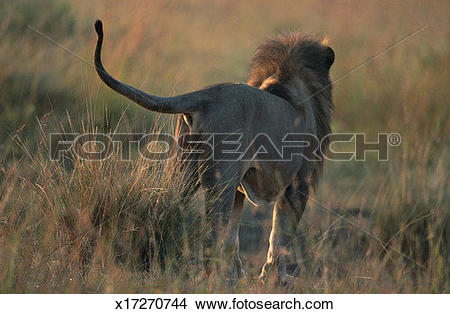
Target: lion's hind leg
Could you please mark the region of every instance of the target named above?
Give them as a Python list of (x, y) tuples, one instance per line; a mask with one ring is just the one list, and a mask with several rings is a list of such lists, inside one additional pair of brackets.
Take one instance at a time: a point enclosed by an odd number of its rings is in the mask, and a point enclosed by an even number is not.
[(238, 254), (239, 250), (238, 237), (239, 227), (243, 208), (244, 196), (237, 188), (241, 179), (239, 166), (226, 164), (215, 167), (210, 167), (202, 173), (200, 179), (202, 186), (206, 191), (205, 199), (206, 203), (205, 218), (209, 230), (204, 247), (206, 272), (217, 270), (224, 275), (226, 280), (232, 283), (242, 275), (242, 264)]
[(271, 270), (276, 270), (279, 278), (282, 283), (290, 283), (291, 277), (287, 272), (287, 265), (292, 255), (292, 242), (295, 236), (297, 227), (305, 208), (308, 197), (308, 186), (305, 181), (300, 183), (294, 183), (288, 187), (282, 196), (275, 203), (273, 216), (272, 227), (269, 243), (269, 248), (266, 262), (263, 267), (260, 277), (263, 280)]
[(236, 192), (234, 203), (228, 225), (225, 231), (222, 243), (221, 254), (221, 260), (225, 263), (225, 267), (224, 271), (226, 278), (229, 282), (232, 285), (244, 275), (242, 267), (242, 262), (239, 256), (239, 230), (243, 209), (243, 204), (245, 199), (245, 195), (239, 191)]

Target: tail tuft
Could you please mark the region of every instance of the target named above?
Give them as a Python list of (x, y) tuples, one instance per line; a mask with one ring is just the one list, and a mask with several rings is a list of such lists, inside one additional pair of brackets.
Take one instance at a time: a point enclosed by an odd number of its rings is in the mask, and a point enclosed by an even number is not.
[(95, 29), (99, 37), (102, 38), (103, 36), (103, 25), (101, 20), (96, 20), (95, 25), (94, 23)]

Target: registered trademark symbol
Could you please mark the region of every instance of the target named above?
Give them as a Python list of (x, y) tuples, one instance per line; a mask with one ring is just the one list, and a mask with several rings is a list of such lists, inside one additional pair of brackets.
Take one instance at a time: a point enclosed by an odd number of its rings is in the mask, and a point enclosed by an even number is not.
[(396, 146), (400, 145), (401, 141), (401, 137), (400, 134), (396, 133), (392, 133), (391, 135), (390, 133), (388, 140), (390, 145), (392, 146)]

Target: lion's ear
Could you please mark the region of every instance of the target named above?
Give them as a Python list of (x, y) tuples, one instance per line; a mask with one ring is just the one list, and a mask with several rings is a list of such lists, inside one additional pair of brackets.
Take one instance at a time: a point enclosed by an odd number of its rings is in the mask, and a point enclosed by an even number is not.
[(326, 48), (326, 52), (327, 64), (328, 68), (330, 68), (334, 62), (335, 58), (335, 54), (332, 48), (328, 47)]

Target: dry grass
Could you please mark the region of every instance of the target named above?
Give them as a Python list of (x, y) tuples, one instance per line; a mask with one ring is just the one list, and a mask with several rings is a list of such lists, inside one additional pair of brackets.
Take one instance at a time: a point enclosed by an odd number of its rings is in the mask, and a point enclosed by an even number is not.
[(143, 131), (171, 129), (172, 120), (142, 111), (102, 85), (91, 67), (35, 34), (25, 26), (30, 24), (90, 61), (95, 39), (92, 23), (97, 18), (104, 20), (106, 36), (104, 61), (109, 70), (124, 80), (154, 93), (169, 95), (225, 80), (245, 81), (252, 51), (261, 40), (280, 30), (301, 30), (328, 36), (337, 56), (331, 77), (337, 77), (395, 41), (426, 24), (428, 28), (334, 85), (336, 110), (333, 129), (339, 132), (365, 132), (374, 139), (376, 132), (396, 132), (402, 134), (402, 146), (390, 149), (390, 162), (377, 162), (373, 154), (364, 162), (329, 162), (315, 198), (320, 203), (373, 233), (392, 247), (424, 266), (420, 267), (349, 224), (312, 201), (299, 226), (295, 249), (300, 270), (292, 291), (305, 293), (328, 292), (414, 292), (450, 293), (448, 164), (450, 159), (447, 136), (449, 132), (449, 43), (448, 2), (404, 1), (389, 3), (361, 1), (284, 1), (276, 6), (270, 1), (191, 1), (180, 3), (176, 1), (95, 1), (1, 1), (0, 8), (0, 68), (1, 147), (0, 198), (0, 292), (286, 292), (285, 288), (276, 286), (273, 280), (262, 286), (255, 279), (264, 260), (270, 226), (270, 208), (247, 208), (241, 234), (246, 279), (231, 289), (216, 276), (207, 276), (196, 265), (205, 231), (202, 214), (201, 196), (183, 200), (178, 192), (182, 187), (177, 169), (166, 163), (152, 164), (139, 159), (124, 163), (114, 158), (100, 162), (84, 162), (71, 155), (64, 163), (50, 162), (47, 152), (48, 133), (56, 130), (91, 131)]

